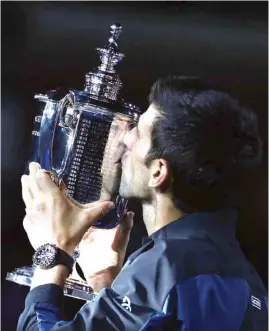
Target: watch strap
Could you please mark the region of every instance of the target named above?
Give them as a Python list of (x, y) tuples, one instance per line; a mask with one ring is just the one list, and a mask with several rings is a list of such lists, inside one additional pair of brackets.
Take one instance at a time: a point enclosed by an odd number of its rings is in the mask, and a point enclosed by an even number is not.
[(56, 264), (54, 265), (58, 265), (60, 264), (64, 265), (68, 268), (69, 274), (71, 274), (73, 269), (74, 261), (74, 259), (67, 253), (63, 250), (58, 247), (57, 248), (57, 253)]

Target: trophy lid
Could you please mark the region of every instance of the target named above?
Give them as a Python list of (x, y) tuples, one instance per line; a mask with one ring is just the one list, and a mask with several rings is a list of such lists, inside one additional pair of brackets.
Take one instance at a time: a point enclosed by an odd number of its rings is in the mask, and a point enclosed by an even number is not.
[(102, 101), (114, 101), (118, 99), (119, 92), (122, 87), (122, 83), (118, 75), (115, 70), (114, 66), (120, 62), (125, 56), (124, 54), (119, 52), (117, 40), (122, 30), (121, 24), (113, 24), (110, 28), (110, 32), (111, 36), (109, 37), (108, 42), (103, 48), (98, 48), (96, 49), (99, 54), (101, 63), (96, 69), (90, 72), (85, 75), (85, 79), (86, 81), (84, 91), (88, 93), (93, 97), (98, 99)]
[(101, 63), (99, 66), (85, 75), (85, 83), (84, 90), (68, 89), (62, 87), (55, 90), (48, 91), (46, 95), (40, 94), (35, 94), (35, 99), (45, 102), (49, 100), (58, 102), (64, 99), (66, 95), (71, 93), (72, 95), (71, 99), (81, 107), (91, 104), (106, 109), (108, 109), (113, 112), (118, 112), (132, 117), (136, 120), (141, 113), (139, 107), (133, 104), (127, 102), (118, 94), (123, 85), (114, 67), (126, 56), (123, 53), (119, 52), (117, 41), (122, 30), (122, 26), (119, 24), (114, 24), (110, 26), (110, 36), (106, 45), (102, 48), (98, 48), (96, 49), (99, 54)]

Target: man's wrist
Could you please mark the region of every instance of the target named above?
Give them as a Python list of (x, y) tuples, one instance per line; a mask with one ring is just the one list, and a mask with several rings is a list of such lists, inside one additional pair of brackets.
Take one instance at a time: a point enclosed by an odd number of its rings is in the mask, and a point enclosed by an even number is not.
[(65, 265), (69, 271), (69, 274), (71, 274), (73, 269), (74, 259), (71, 255), (62, 249), (58, 247), (54, 244), (46, 243), (48, 244), (44, 244), (37, 248), (36, 252), (33, 256), (33, 264), (37, 267), (39, 267), (44, 270), (48, 270), (57, 265)]
[(40, 285), (51, 284), (55, 284), (61, 287), (62, 289), (64, 286), (65, 282), (69, 275), (69, 271), (67, 267), (64, 265), (59, 264), (55, 266), (50, 269), (45, 270), (38, 267), (35, 268), (34, 275), (32, 279), (31, 289)]
[(73, 257), (75, 251), (75, 247), (72, 247), (60, 244), (56, 244), (56, 246), (68, 254), (72, 257)]

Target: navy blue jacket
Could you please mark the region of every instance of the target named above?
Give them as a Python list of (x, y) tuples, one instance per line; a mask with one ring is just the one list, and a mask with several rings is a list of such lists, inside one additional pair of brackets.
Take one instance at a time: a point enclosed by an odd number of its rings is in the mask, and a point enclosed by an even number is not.
[(136, 330), (223, 331), (267, 331), (268, 320), (267, 293), (261, 280), (257, 273), (246, 259), (235, 238), (236, 211), (223, 211), (216, 213), (198, 213), (190, 214), (179, 220), (173, 222), (157, 231), (149, 237), (140, 249), (131, 255), (110, 288), (103, 289), (95, 299), (85, 304), (72, 321), (64, 321), (61, 311), (63, 299), (63, 290), (56, 285), (50, 284), (37, 287), (30, 291), (26, 299), (25, 309), (18, 322), (18, 330), (76, 330), (80, 331), (89, 330), (125, 330), (129, 331)]

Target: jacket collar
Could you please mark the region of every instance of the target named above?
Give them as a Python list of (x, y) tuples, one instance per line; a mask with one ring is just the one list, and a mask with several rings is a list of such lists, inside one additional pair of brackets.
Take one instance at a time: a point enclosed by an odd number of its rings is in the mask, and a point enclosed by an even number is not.
[[(183, 217), (168, 224), (155, 232), (150, 236), (146, 238), (146, 242), (152, 240), (160, 239), (187, 238), (199, 236), (208, 233), (218, 233), (227, 237), (235, 237), (236, 224), (238, 213), (237, 209), (223, 209), (216, 212), (205, 212), (188, 214)], [(145, 243), (144, 239), (142, 243)]]

